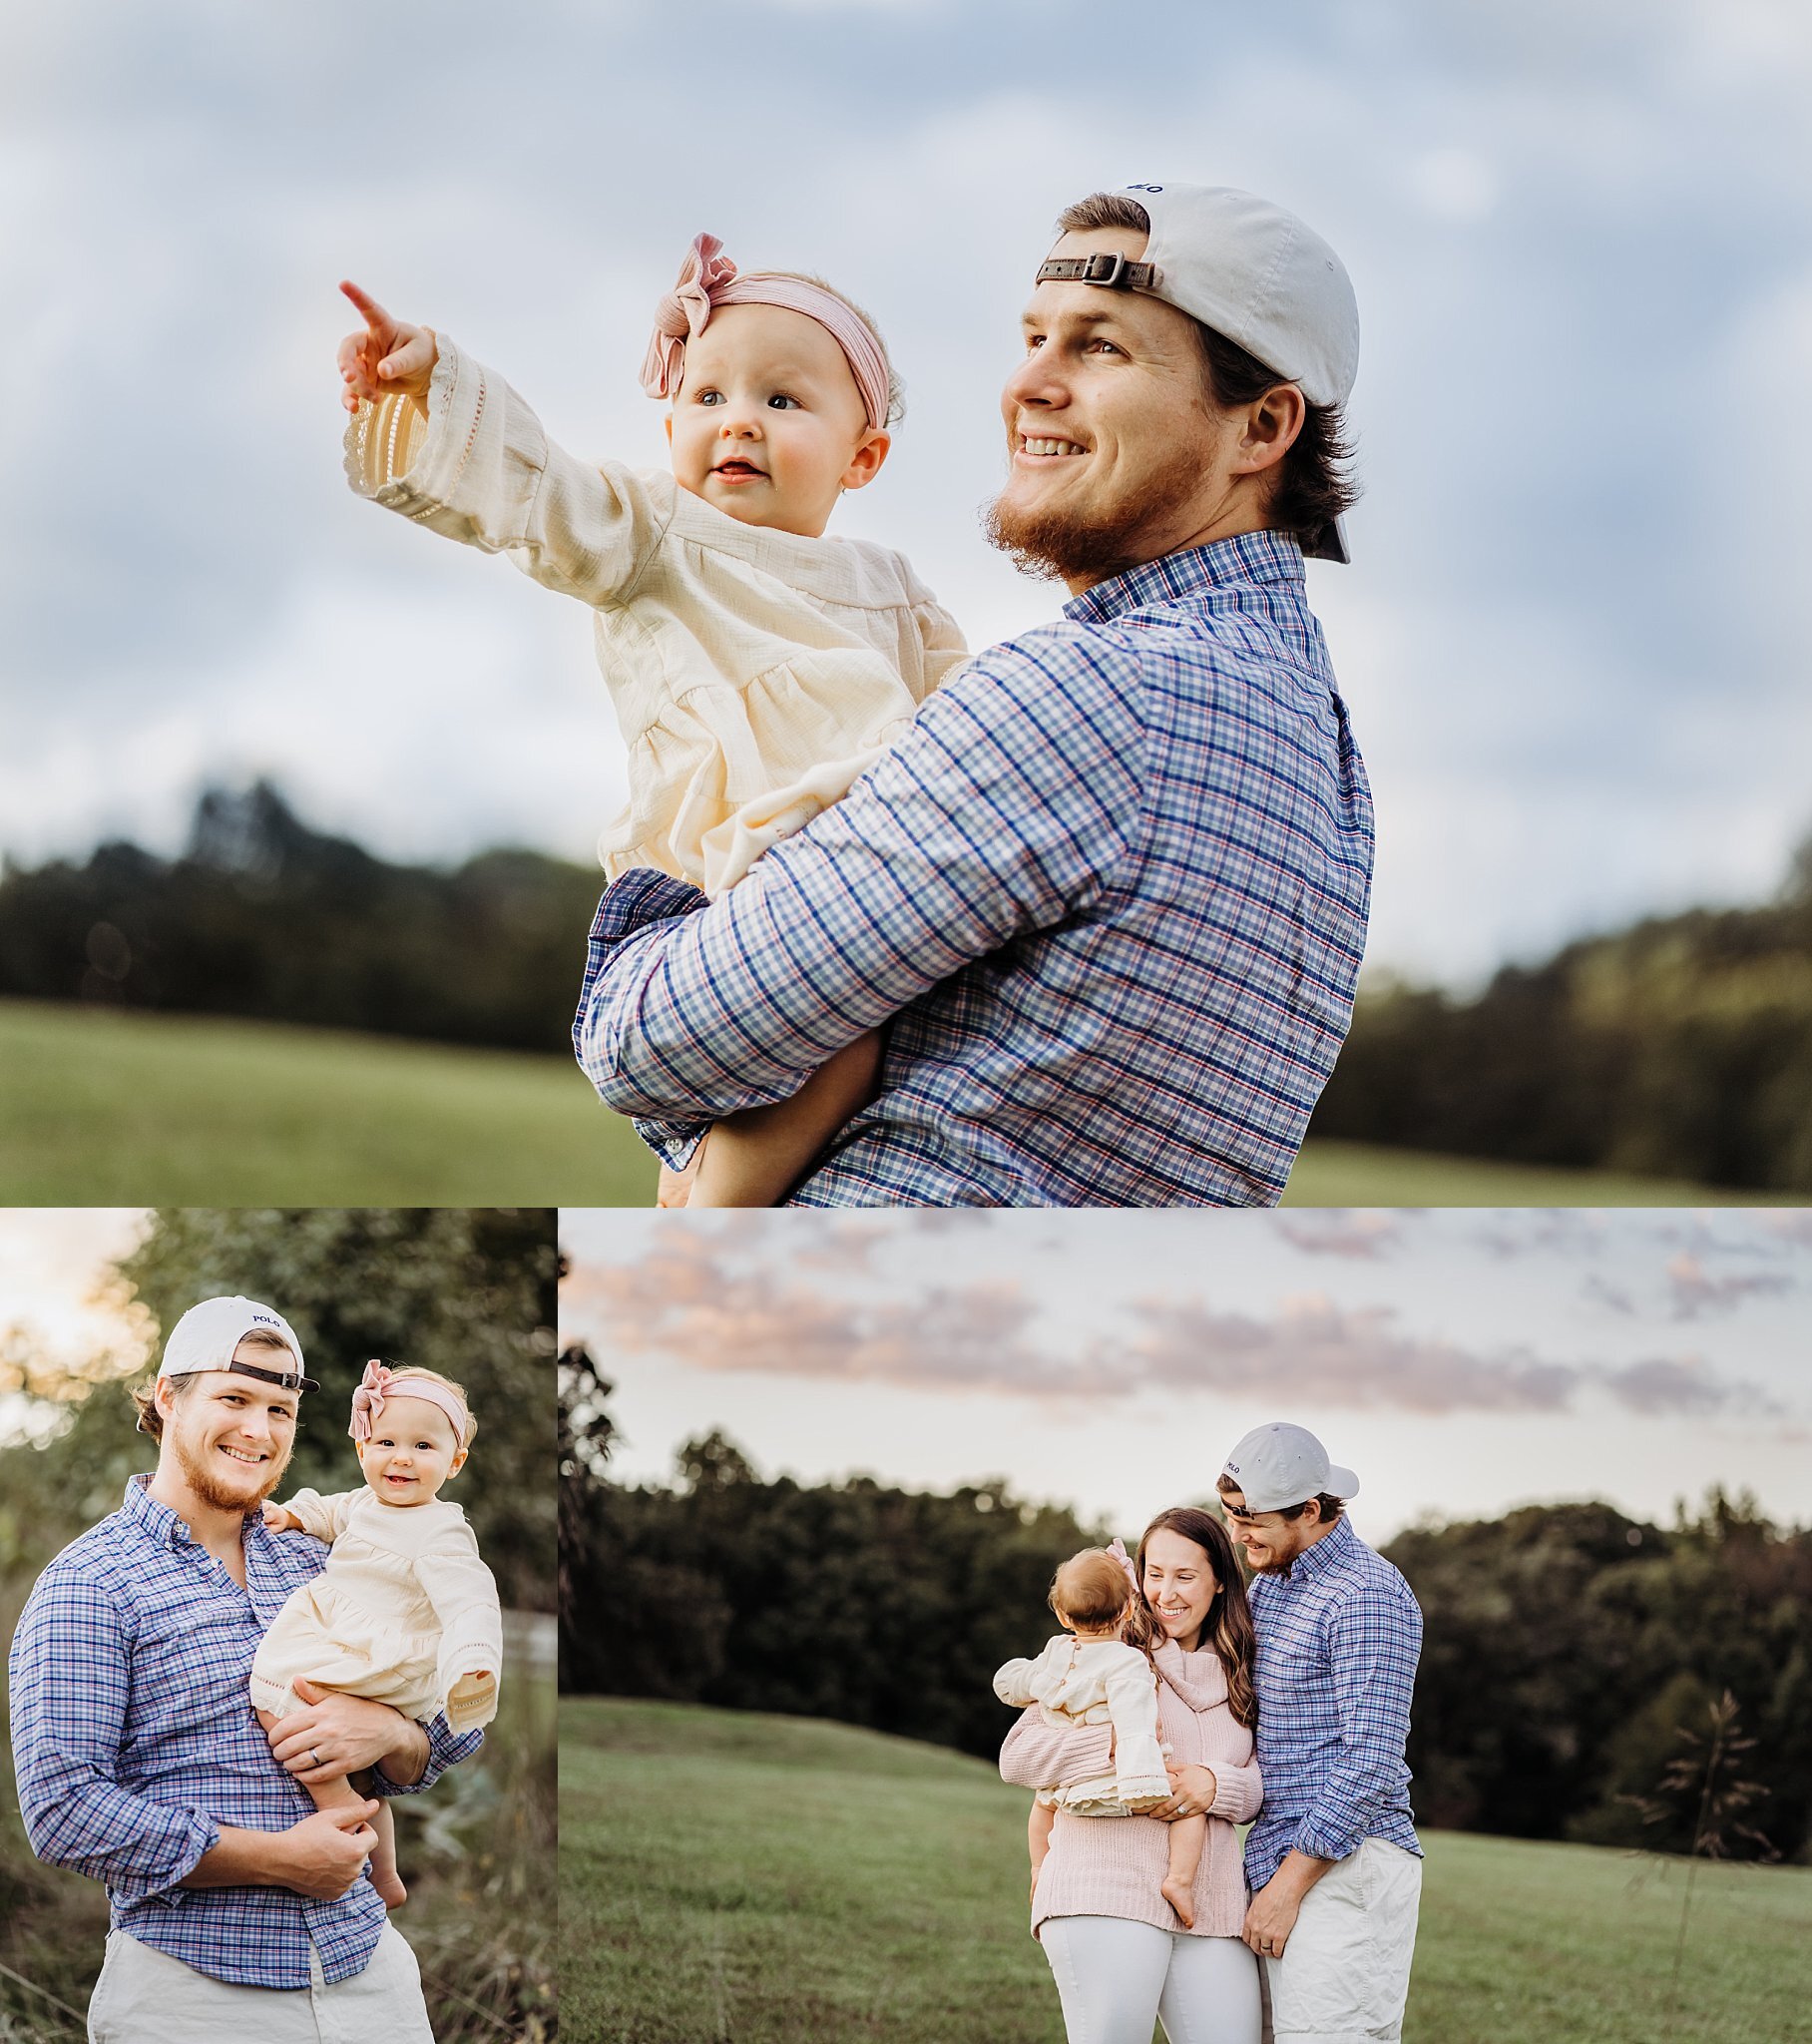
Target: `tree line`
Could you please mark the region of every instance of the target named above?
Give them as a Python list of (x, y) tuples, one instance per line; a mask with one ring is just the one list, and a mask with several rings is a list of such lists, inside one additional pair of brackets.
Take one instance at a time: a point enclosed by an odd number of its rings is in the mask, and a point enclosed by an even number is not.
[(383, 862), (351, 841), (311, 830), (269, 783), (238, 793), (212, 790), (200, 799), (184, 854), (164, 860), (127, 841), (102, 844), (85, 862), (55, 861), (31, 870), (9, 862), (0, 873), (0, 995), (258, 1019), (528, 1051), (566, 1050), (602, 874), (527, 850), (490, 850), (451, 870)]
[(1763, 907), (1691, 911), (1570, 944), (1542, 965), (1504, 968), (1474, 1000), (1401, 985), (1362, 995), (1348, 1042), (1312, 1121), (1312, 1135), (1530, 1164), (1598, 1169), (1752, 1190), (1812, 1191), (1812, 853), (1802, 851), (1779, 900)]
[[(1775, 1528), (1751, 1504), (1714, 1495), (1664, 1529), (1595, 1502), (1524, 1508), (1494, 1520), (1416, 1527), (1382, 1548), (1416, 1590), (1427, 1625), (1409, 1748), (1418, 1819), (1433, 1826), (1675, 1850), (1691, 1847), (1695, 1799), (1656, 1797), (1670, 1762), (1728, 1690), (1754, 1743), (1744, 1764), (1763, 1793), (1752, 1815), (1759, 1838), (1732, 1837), (1730, 1854), (1812, 1858), (1812, 1532)], [(610, 1480), (609, 1384), (583, 1350), (569, 1350), (561, 1365), (561, 1688), (835, 1719), (993, 1758), (1010, 1721), (989, 1688), (994, 1667), (1051, 1636), (1045, 1590), (1060, 1559), (1115, 1532), (992, 1481), (938, 1494), (905, 1491), (861, 1476), (817, 1486), (763, 1476), (717, 1431), (684, 1444), (670, 1483), (628, 1486)]]
[[(1311, 1129), (1313, 1136), (1530, 1164), (1607, 1170), (1734, 1188), (1812, 1192), (1812, 851), (1805, 852), (1772, 905), (1666, 916), (1568, 945), (1543, 964), (1504, 968), (1475, 999), (1401, 985), (1366, 992)], [(524, 1050), (566, 1049), (601, 874), (526, 850), (491, 850), (451, 870), (385, 863), (349, 840), (312, 831), (266, 782), (236, 794), (215, 789), (201, 799), (185, 853), (168, 861), (127, 842), (103, 844), (85, 861), (0, 869), (0, 995), (239, 1016)]]

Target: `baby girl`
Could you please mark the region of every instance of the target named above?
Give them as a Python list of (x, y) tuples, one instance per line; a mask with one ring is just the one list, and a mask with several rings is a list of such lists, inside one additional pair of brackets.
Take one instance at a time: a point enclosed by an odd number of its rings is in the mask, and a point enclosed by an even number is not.
[[(496, 1589), (460, 1507), (437, 1496), (465, 1462), (475, 1427), (462, 1387), (430, 1369), (388, 1367), (373, 1359), (354, 1395), (350, 1431), (364, 1472), (365, 1488), (327, 1496), (301, 1489), (284, 1505), (264, 1503), (263, 1520), (273, 1531), (300, 1530), (332, 1545), (322, 1573), (288, 1597), (259, 1644), (250, 1675), (250, 1697), (264, 1731), (303, 1705), (292, 1686), (295, 1679), (383, 1703), (418, 1721), (443, 1713), (455, 1733), (482, 1726), (496, 1715), (502, 1654), (501, 1617)], [(393, 1817), (387, 1802), (379, 1802), (371, 1883), (392, 1908), (407, 1897), (397, 1869)], [(347, 1778), (306, 1786), (318, 1808), (340, 1807), (366, 1800)]]
[[(1050, 1844), (1058, 1807), (1081, 1816), (1118, 1816), (1148, 1811), (1169, 1799), (1171, 1791), (1159, 1739), (1156, 1682), (1149, 1651), (1159, 1635), (1151, 1614), (1137, 1594), (1131, 1562), (1117, 1540), (1110, 1549), (1087, 1548), (1059, 1566), (1048, 1599), (1066, 1633), (1051, 1640), (1037, 1658), (1008, 1661), (994, 1675), (994, 1690), (1002, 1702), (1022, 1708), (1037, 1703), (1045, 1720), (1056, 1727), (1113, 1724), (1115, 1774), (1037, 1792), (1028, 1827), (1034, 1889)], [(1206, 1834), (1205, 1815), (1178, 1818), (1168, 1826), (1168, 1864), (1159, 1889), (1186, 1927), (1194, 1924), (1192, 1889)]]
[[(609, 874), (651, 864), (720, 894), (765, 850), (846, 792), (966, 655), (959, 629), (897, 552), (824, 533), (840, 495), (873, 482), (888, 454), (900, 389), (872, 320), (826, 283), (788, 271), (741, 272), (701, 234), (660, 307), (642, 378), (646, 391), (668, 400), (672, 474), (576, 460), (549, 440), (535, 414), (512, 388), (433, 329), (399, 322), (354, 284), (341, 285), (366, 322), (339, 347), (352, 487), (442, 535), (510, 556), (535, 579), (593, 608), (599, 658), (629, 750), (630, 806), (599, 846)], [(872, 1034), (836, 1053), (791, 1099), (724, 1119), (708, 1135), (683, 1203), (713, 1206), (776, 1205), (842, 1125), (873, 1097), (880, 1047)]]

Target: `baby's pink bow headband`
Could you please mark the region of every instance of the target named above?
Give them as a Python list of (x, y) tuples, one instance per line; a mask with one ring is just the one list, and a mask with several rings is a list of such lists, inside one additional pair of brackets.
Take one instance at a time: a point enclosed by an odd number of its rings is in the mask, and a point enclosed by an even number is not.
[(363, 1443), (371, 1438), (374, 1423), (381, 1418), (387, 1396), (419, 1398), (443, 1411), (452, 1422), (457, 1443), (464, 1445), (468, 1416), (459, 1398), (447, 1387), (426, 1376), (406, 1375), (400, 1377), (375, 1358), (367, 1362), (362, 1380), (353, 1393), (349, 1433), (356, 1442)]
[(763, 303), (801, 312), (826, 327), (843, 351), (863, 400), (870, 428), (885, 427), (889, 408), (889, 373), (884, 349), (870, 324), (836, 293), (807, 279), (763, 271), (739, 274), (733, 261), (721, 255), (721, 242), (702, 233), (694, 238), (681, 266), (676, 288), (661, 299), (656, 311), (655, 327), (642, 371), (642, 386), (652, 397), (670, 397), (679, 387), (685, 343), (704, 329), (714, 308), (727, 304)]
[(1127, 1552), (1121, 1539), (1117, 1537), (1110, 1544), (1106, 1551), (1119, 1565), (1136, 1596), (1139, 1588), (1138, 1580), (1132, 1561)]

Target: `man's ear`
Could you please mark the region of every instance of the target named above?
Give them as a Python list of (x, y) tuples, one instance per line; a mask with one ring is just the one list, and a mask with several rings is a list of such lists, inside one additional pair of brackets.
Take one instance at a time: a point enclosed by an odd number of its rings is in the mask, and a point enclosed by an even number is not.
[(1259, 473), (1278, 464), (1299, 435), (1306, 419), (1306, 402), (1299, 387), (1288, 382), (1272, 386), (1248, 407), (1232, 469), (1237, 474)]
[(883, 430), (870, 427), (858, 444), (840, 480), (840, 487), (845, 490), (859, 489), (874, 479), (890, 450), (891, 436)]

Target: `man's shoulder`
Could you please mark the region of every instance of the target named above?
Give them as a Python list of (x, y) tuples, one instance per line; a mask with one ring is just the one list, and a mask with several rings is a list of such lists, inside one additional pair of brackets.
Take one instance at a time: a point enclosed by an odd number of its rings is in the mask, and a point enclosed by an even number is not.
[(925, 703), (921, 717), (944, 703), (951, 713), (965, 710), (993, 719), (1021, 712), (1049, 727), (1054, 710), (1066, 707), (1081, 716), (1137, 718), (1141, 666), (1136, 634), (1114, 627), (1064, 620), (1029, 630), (984, 648)]
[(1335, 1603), (1342, 1609), (1395, 1607), (1419, 1614), (1419, 1605), (1407, 1581), (1399, 1569), (1355, 1534), (1333, 1579), (1336, 1589)]
[(73, 1596), (119, 1603), (132, 1575), (125, 1551), (140, 1537), (135, 1523), (126, 1511), (116, 1511), (86, 1530), (57, 1554), (39, 1575), (30, 1602), (41, 1607), (65, 1603)]

